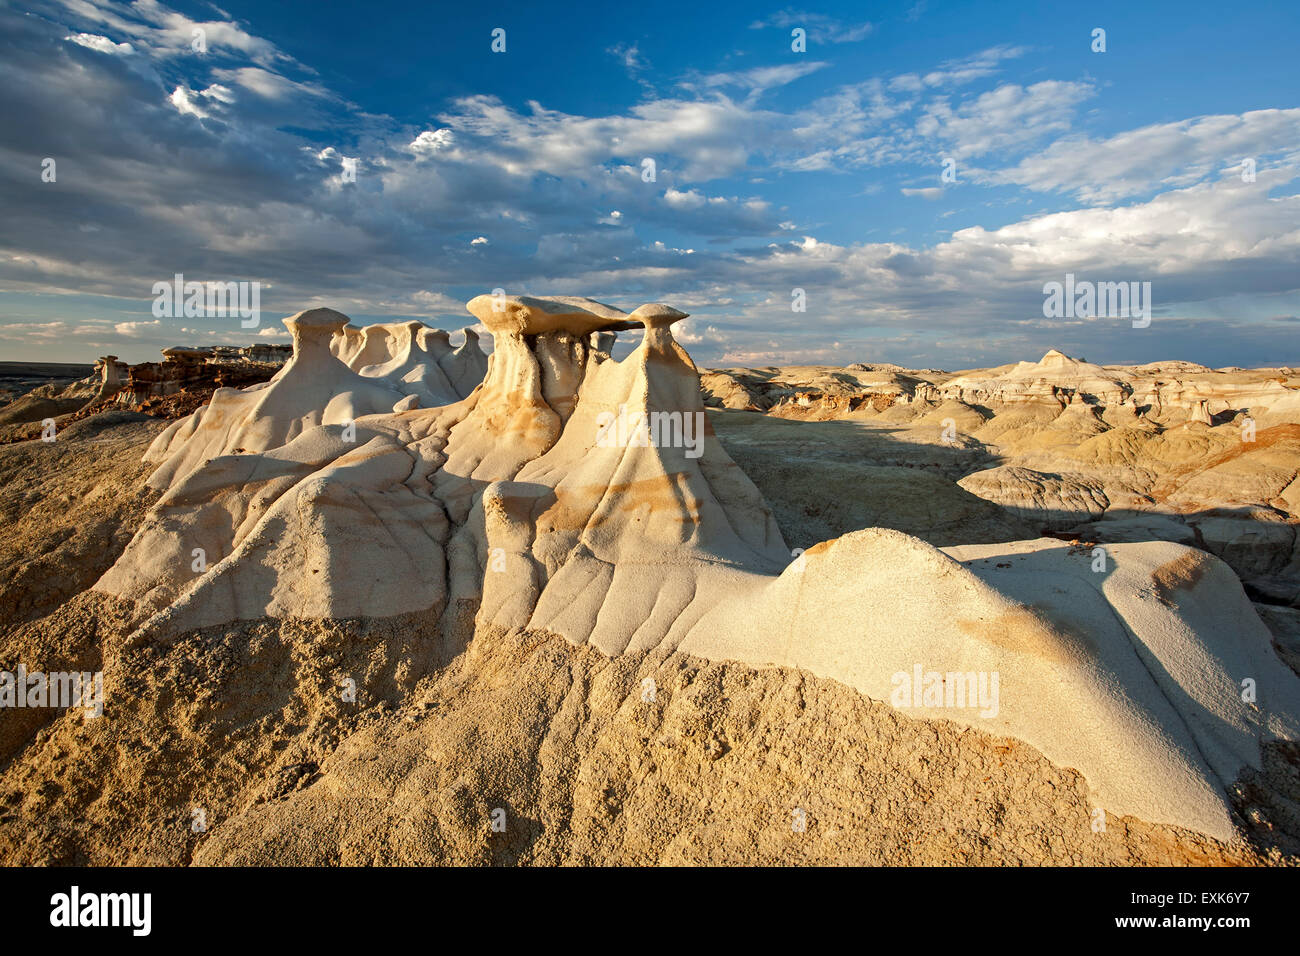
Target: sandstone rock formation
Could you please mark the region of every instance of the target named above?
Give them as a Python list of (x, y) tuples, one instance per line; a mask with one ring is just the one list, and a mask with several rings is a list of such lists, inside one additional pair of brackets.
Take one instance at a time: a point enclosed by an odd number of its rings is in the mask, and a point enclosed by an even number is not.
[[(554, 635), (629, 661), (679, 651), (709, 659), (803, 668), (922, 717), (943, 719), (1028, 741), (1052, 761), (1081, 771), (1103, 808), (1229, 840), (1235, 832), (1229, 790), (1242, 774), (1261, 771), (1270, 741), (1300, 737), (1300, 680), (1282, 664), (1234, 573), (1220, 560), (1196, 548), (1158, 541), (1108, 545), (1099, 555), (1049, 538), (1007, 541), (1021, 513), (1073, 524), (1108, 517), (1116, 501), (1169, 500), (1159, 473), (1125, 455), (1135, 446), (1217, 448), (1204, 425), (1109, 424), (1103, 410), (1125, 407), (1137, 389), (1120, 374), (1055, 354), (987, 376), (864, 371), (815, 381), (822, 407), (877, 375), (870, 401), (847, 410), (932, 436), (934, 448), (986, 454), (979, 433), (998, 424), (997, 439), (1059, 454), (1075, 435), (1095, 444), (1127, 428), (1113, 455), (1124, 494), (1089, 478), (1012, 468), (969, 489), (1011, 499), (1010, 517), (983, 516), (1002, 544), (965, 540), (941, 550), (903, 531), (867, 528), (793, 553), (759, 490), (729, 456), (704, 410), (697, 370), (670, 330), (685, 314), (662, 304), (644, 305), (629, 314), (591, 299), (479, 296), (467, 306), (495, 338), (481, 383), (464, 389), (478, 363), (470, 341), (453, 353), (444, 337), (410, 323), (354, 330), (340, 313), (317, 308), (287, 319), (295, 356), (272, 381), (240, 391), (218, 389), (209, 405), (163, 432), (147, 452), (160, 498), (123, 554), (95, 588), (133, 603), (146, 617), (131, 641), (139, 643), (238, 621), (420, 617), (463, 643), (504, 634)], [(609, 355), (611, 334), (640, 328), (638, 347), (620, 362)], [(1266, 490), (1285, 497), (1294, 478), (1278, 467)], [(968, 676), (977, 703), (956, 702), (952, 685)], [(1224, 546), (1231, 553), (1234, 530), (1203, 522)], [(766, 405), (779, 410), (800, 405), (797, 388)], [(749, 384), (733, 374), (722, 401)], [(1008, 407), (1012, 418), (1002, 423), (986, 402)], [(1162, 409), (1186, 400), (1164, 391)]]

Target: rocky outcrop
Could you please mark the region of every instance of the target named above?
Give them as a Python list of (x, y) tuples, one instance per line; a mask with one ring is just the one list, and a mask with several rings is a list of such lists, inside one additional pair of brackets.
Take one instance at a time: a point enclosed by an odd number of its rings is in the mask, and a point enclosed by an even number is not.
[(1106, 541), (1165, 540), (1194, 543), (1227, 561), (1259, 598), (1300, 606), (1300, 566), (1294, 548), (1300, 514), (1300, 380), (1295, 369), (1214, 369), (1176, 360), (1136, 366), (1099, 366), (1052, 350), (1039, 361), (956, 374), (857, 364), (846, 368), (727, 369), (704, 374), (705, 400), (715, 407), (814, 421), (835, 421), (881, 437), (874, 453), (941, 470), (970, 492), (1002, 506), (1039, 529)]
[(1044, 473), (1012, 466), (1000, 466), (970, 475), (959, 482), (960, 487), (982, 498), (996, 502), (1024, 519), (1041, 523), (1044, 530), (1061, 530), (1092, 518), (1101, 518), (1110, 503), (1100, 483), (1080, 475)]
[[(845, 684), (904, 712), (1026, 740), (1057, 764), (1079, 769), (1106, 809), (1229, 839), (1234, 832), (1229, 784), (1262, 764), (1269, 741), (1300, 736), (1300, 682), (1273, 653), (1271, 638), (1228, 566), (1201, 550), (1163, 541), (1108, 545), (1101, 573), (1091, 552), (1048, 537), (937, 547), (902, 531), (869, 527), (792, 551), (759, 489), (729, 456), (705, 413), (697, 370), (671, 330), (686, 314), (660, 303), (625, 312), (591, 299), (495, 295), (474, 298), (467, 307), (495, 339), (481, 383), (461, 397), (454, 383), (465, 369), (441, 339), (409, 323), (351, 333), (345, 315), (317, 308), (285, 320), (294, 338), (294, 358), (271, 381), (240, 391), (220, 388), (209, 406), (162, 432), (147, 453), (160, 499), (96, 590), (131, 601), (146, 619), (130, 641), (159, 641), (212, 625), (261, 620), (416, 618), (438, 624), (443, 639), (487, 641), (503, 634), (555, 635), (630, 662), (678, 651), (712, 660), (795, 667)], [(1003, 526), (997, 508), (969, 495), (965, 506), (1004, 538), (1024, 513), (1073, 522), (1108, 517), (1114, 500), (1087, 475), (998, 466), (970, 487), (1015, 497)], [(1068, 384), (1044, 391), (1041, 367), (1008, 371), (1019, 430), (1033, 434), (1036, 422), (1098, 440), (1113, 431), (1090, 399), (1123, 401), (1126, 390), (1096, 367), (1048, 356)], [(908, 384), (909, 400), (876, 413), (949, 455), (974, 450), (956, 439), (996, 422), (994, 411), (953, 397), (991, 391), (887, 372), (889, 385)], [(608, 337), (633, 327), (643, 334), (628, 358), (613, 360)], [(814, 381), (821, 401), (880, 372)], [(770, 409), (799, 404), (800, 390), (784, 395), (771, 375)], [(1259, 682), (1259, 703), (1240, 694), (1241, 674)], [(938, 390), (939, 402), (914, 397), (921, 381)]]
[(765, 412), (784, 418), (819, 421), (840, 418), (855, 412), (871, 413), (883, 411), (895, 405), (937, 400), (940, 395), (929, 382), (917, 376), (929, 373), (905, 373), (895, 367), (856, 365), (842, 371), (807, 367), (790, 367), (779, 369), (734, 369), (705, 371), (700, 376), (705, 405), (711, 407)]

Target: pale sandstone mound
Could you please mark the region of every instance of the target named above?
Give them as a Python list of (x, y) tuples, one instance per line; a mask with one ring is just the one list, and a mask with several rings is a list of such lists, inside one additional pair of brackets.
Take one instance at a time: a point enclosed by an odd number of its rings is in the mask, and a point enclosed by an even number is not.
[[(295, 334), (295, 358), (271, 383), (221, 398), (156, 441), (149, 457), (162, 463), (149, 482), (165, 492), (122, 558), (96, 586), (157, 612), (144, 631), (177, 632), (243, 618), (384, 618), (403, 613), (476, 614), (480, 634), (546, 631), (617, 657), (683, 650), (710, 659), (799, 666), (890, 701), (897, 672), (997, 673), (1002, 693), (994, 712), (969, 724), (1024, 739), (1058, 762), (1081, 770), (1106, 808), (1229, 838), (1233, 832), (1224, 788), (1243, 770), (1261, 767), (1261, 743), (1300, 732), (1300, 682), (1281, 666), (1231, 571), (1198, 551), (1164, 544), (1114, 545), (1104, 574), (1053, 540), (970, 546), (947, 554), (898, 531), (864, 530), (792, 555), (760, 493), (718, 443), (703, 411), (698, 373), (670, 330), (686, 314), (656, 303), (629, 314), (591, 299), (497, 296), (478, 296), (467, 306), (495, 338), (482, 382), (461, 400), (415, 408), (403, 385), (448, 398), (445, 341), (410, 324), (349, 332), (342, 314), (316, 309), (286, 321)], [(1076, 428), (1103, 435), (1109, 426), (1077, 397), (1084, 386), (1106, 396), (1124, 394), (1106, 371), (1051, 355), (1031, 368), (1004, 370), (1004, 377), (1027, 385), (1014, 403), (1053, 402)], [(905, 420), (912, 432), (983, 427), (990, 415), (919, 379)], [(1060, 501), (1075, 521), (1104, 513), (1108, 498), (1084, 480), (1035, 486), (1034, 506)], [(612, 332), (642, 328), (641, 344), (622, 362), (609, 357)], [(1069, 395), (1040, 388), (1045, 367), (1073, 377)], [(923, 695), (921, 716), (968, 721), (959, 707), (931, 707)], [(1258, 704), (1243, 702), (1239, 683), (1248, 678), (1259, 685)], [(211, 565), (196, 571), (187, 559), (199, 547)]]
[[(235, 620), (268, 617), (344, 618), (428, 609), (444, 598), (442, 547), (447, 527), (442, 507), (423, 488), (405, 483), (415, 467), (412, 455), (390, 436), (358, 428), (358, 442), (345, 442), (340, 427), (317, 427), (284, 446), (261, 455), (222, 455), (178, 482), (163, 495), (121, 559), (97, 584), (97, 589), (130, 598), (165, 615), (153, 625), (189, 629)], [(392, 572), (401, 567), (419, 568), (418, 574)]]
[[(465, 397), (481, 382), (486, 369), (487, 357), (478, 346), (477, 334), (473, 330), (465, 329), (465, 342), (454, 349), (447, 331), (430, 328), (418, 321), (366, 327), (361, 333), (361, 349), (344, 362), (363, 376), (384, 379), (409, 396), (417, 396), (419, 407), (434, 407), (453, 403)], [(346, 326), (331, 343), (331, 349), (342, 358), (349, 353), (349, 330)]]
[[(329, 617), (380, 616), (429, 609), (446, 599), (443, 549), (448, 531), (444, 510), (429, 489), (424, 459), (441, 451), (443, 411), (432, 409), (425, 415), (419, 452), (406, 446), (416, 440), (392, 408), (403, 403), (402, 394), (385, 379), (354, 373), (329, 351), (330, 341), (345, 329), (346, 316), (320, 308), (284, 320), (295, 336), (295, 356), (274, 381), (242, 392), (218, 391), (210, 405), (165, 431), (150, 448), (146, 460), (161, 461), (148, 484), (165, 492), (123, 556), (96, 586), (99, 590), (129, 598), (160, 614), (152, 626), (180, 629), (261, 617)], [(443, 378), (449, 396), (456, 390)]]
[[(1187, 826), (1226, 839), (1233, 831), (1225, 788), (1247, 767), (1261, 767), (1260, 742), (1300, 733), (1300, 683), (1272, 652), (1270, 636), (1226, 566), (1203, 552), (1166, 543), (1110, 546), (1106, 573), (1093, 571), (1093, 555), (1049, 539), (938, 550), (897, 532), (869, 529), (811, 549), (799, 565), (718, 606), (696, 624), (680, 651), (800, 668), (839, 680), (912, 713), (1027, 740), (1054, 762), (1081, 770), (1108, 811)], [(1241, 682), (1249, 677), (1258, 691), (1258, 701), (1244, 702)], [(850, 581), (856, 600), (844, 600)]]
[(383, 324), (374, 324), (363, 327), (354, 335), (349, 327), (350, 323), (340, 330), (342, 342), (337, 338), (331, 340), (331, 345), (339, 356), (354, 371), (385, 362), (392, 358), (396, 350), (396, 344), (391, 341), (390, 327)]
[(437, 329), (425, 328), (419, 334), (421, 346), (428, 353), (436, 357), (439, 368), (457, 396), (465, 398), (481, 383), (487, 368), (487, 356), (480, 347), (478, 333), (472, 328), (462, 329), (464, 340), (460, 346), (451, 347), (447, 333)]
[(385, 360), (356, 369), (361, 375), (401, 383), (397, 386), (409, 394), (418, 395), (421, 405), (427, 407), (448, 404), (461, 399), (437, 363), (439, 355), (426, 351), (426, 344), (432, 344), (436, 347), (439, 343), (419, 334), (426, 328), (419, 322), (413, 321), (388, 327), (387, 343), (391, 346), (388, 356)]
[(960, 487), (987, 500), (995, 501), (1023, 518), (1040, 520), (1047, 526), (1066, 526), (1101, 516), (1110, 504), (1100, 482), (1081, 475), (1061, 474), (1046, 474), (1021, 467), (1000, 466), (970, 475), (958, 482)]
[(351, 366), (352, 359), (358, 355), (363, 345), (364, 328), (348, 322), (334, 336), (330, 342), (330, 351), (345, 364)]
[(150, 479), (151, 486), (162, 490), (207, 461), (224, 454), (265, 451), (281, 446), (314, 425), (349, 423), (362, 415), (389, 410), (403, 395), (388, 383), (365, 379), (346, 368), (329, 351), (330, 338), (347, 323), (346, 316), (329, 309), (312, 309), (284, 320), (294, 337), (294, 356), (271, 382), (241, 391), (218, 389), (209, 405), (164, 431), (149, 449), (148, 460), (161, 462), (159, 470)]

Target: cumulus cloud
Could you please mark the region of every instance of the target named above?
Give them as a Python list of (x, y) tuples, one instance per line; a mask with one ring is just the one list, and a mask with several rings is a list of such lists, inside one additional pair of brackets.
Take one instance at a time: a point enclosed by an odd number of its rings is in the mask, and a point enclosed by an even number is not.
[(168, 98), (169, 103), (181, 114), (194, 116), (200, 119), (205, 119), (211, 116), (211, 107), (214, 103), (228, 105), (234, 102), (233, 94), (230, 88), (215, 84), (201, 91), (195, 91), (182, 84), (174, 89)]
[(451, 147), (454, 142), (454, 136), (451, 130), (446, 128), (435, 130), (422, 131), (408, 146), (409, 150), (418, 155), (430, 155)]
[(140, 336), (148, 332), (156, 330), (162, 324), (160, 319), (118, 322), (113, 325), (113, 330), (117, 335), (132, 338)]
[(128, 55), (132, 54), (134, 50), (130, 43), (116, 43), (108, 38), (100, 35), (87, 33), (76, 33), (65, 37), (64, 39), (98, 52), (107, 54)]

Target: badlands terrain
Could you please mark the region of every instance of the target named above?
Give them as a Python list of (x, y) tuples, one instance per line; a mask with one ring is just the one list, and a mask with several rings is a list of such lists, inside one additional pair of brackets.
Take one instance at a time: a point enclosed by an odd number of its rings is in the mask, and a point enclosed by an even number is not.
[[(1300, 853), (1300, 375), (1294, 368), (1214, 370), (1178, 361), (1133, 367), (1101, 366), (1057, 352), (1001, 368), (956, 372), (871, 365), (698, 370), (671, 331), (685, 313), (654, 303), (626, 312), (589, 299), (479, 296), (467, 308), (492, 337), (492, 351), (415, 322), (358, 328), (329, 308), (286, 318), (293, 351), (172, 349), (149, 368), (102, 358), (89, 377), (18, 388), (0, 411), (0, 672), (103, 672), (102, 714), (28, 706), (0, 711), (0, 862), (8, 864), (1296, 864)], [(622, 361), (610, 353), (619, 335), (636, 345)]]

